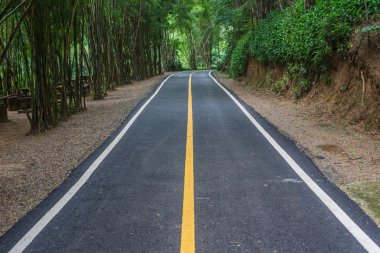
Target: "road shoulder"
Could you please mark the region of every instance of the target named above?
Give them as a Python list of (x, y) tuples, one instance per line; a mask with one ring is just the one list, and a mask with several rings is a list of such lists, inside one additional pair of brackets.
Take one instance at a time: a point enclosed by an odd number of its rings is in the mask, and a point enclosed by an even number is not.
[(328, 178), (342, 189), (364, 209), (375, 221), (379, 226), (380, 222), (380, 200), (377, 194), (380, 188), (380, 153), (378, 152), (380, 145), (380, 139), (378, 134), (363, 131), (353, 126), (346, 125), (335, 119), (330, 115), (323, 114), (305, 103), (301, 101), (295, 103), (283, 97), (274, 95), (267, 91), (263, 90), (258, 90), (243, 81), (237, 81), (229, 78), (223, 73), (215, 72), (216, 77), (228, 88), (230, 89), (246, 103), (252, 107), (275, 126), (284, 134), (293, 140), (313, 161)]

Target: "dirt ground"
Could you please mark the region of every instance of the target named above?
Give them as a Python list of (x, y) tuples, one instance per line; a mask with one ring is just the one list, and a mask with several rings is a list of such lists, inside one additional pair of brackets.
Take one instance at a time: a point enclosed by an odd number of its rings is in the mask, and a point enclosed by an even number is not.
[(54, 129), (39, 135), (26, 135), (30, 128), (26, 115), (9, 112), (9, 122), (0, 124), (0, 235), (7, 231), (10, 227), (45, 198), (48, 194), (59, 186), (76, 166), (80, 163), (108, 137), (120, 124), (137, 104), (143, 98), (162, 80), (164, 76), (158, 76), (146, 80), (119, 87), (115, 90), (108, 92), (108, 96), (103, 100), (87, 100), (87, 110), (74, 115)]
[[(297, 144), (314, 162), (328, 178), (340, 187), (363, 207), (374, 219), (380, 226), (380, 196), (368, 198), (372, 196), (361, 197), (364, 195), (370, 194), (370, 190), (376, 194), (380, 188), (380, 135), (378, 131), (369, 132), (364, 130), (363, 127), (351, 125), (337, 119), (336, 116), (318, 110), (308, 104), (306, 100), (295, 101), (272, 93), (265, 89), (258, 89), (244, 81), (238, 81), (231, 79), (225, 74), (216, 72), (216, 77), (244, 101), (251, 106)], [(370, 181), (372, 188), (364, 188)], [(370, 199), (376, 203), (368, 203), (365, 199)], [(375, 206), (372, 208), (366, 209), (367, 206)], [(364, 189), (359, 192), (358, 189)]]
[[(10, 145), (26, 135), (29, 132), (30, 128), (29, 122), (27, 118), (26, 114), (20, 114), (16, 112), (12, 111), (12, 112), (8, 111), (8, 117), (9, 121), (4, 123), (0, 123), (0, 160), (8, 148), (9, 144)], [(0, 171), (1, 174), (3, 172), (1, 171)]]

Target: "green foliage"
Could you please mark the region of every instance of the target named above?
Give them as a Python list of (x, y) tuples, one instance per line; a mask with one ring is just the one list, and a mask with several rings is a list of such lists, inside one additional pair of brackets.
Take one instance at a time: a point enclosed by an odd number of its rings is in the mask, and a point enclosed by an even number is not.
[(174, 66), (176, 70), (179, 67), (187, 69), (210, 68), (211, 65), (213, 45), (214, 28), (211, 22), (210, 0), (196, 0), (194, 1), (186, 0), (176, 1), (173, 7), (173, 11), (169, 14), (167, 18), (169, 25), (168, 33), (171, 44), (175, 46), (175, 50), (174, 54), (176, 62), (171, 62), (168, 66)]
[(178, 59), (176, 59), (168, 65), (167, 68), (170, 71), (180, 71), (184, 70), (184, 69), (180, 60)]
[(273, 83), (271, 87), (271, 91), (277, 94), (283, 91), (285, 87), (285, 86), (289, 84), (290, 80), (288, 75), (284, 75), (282, 78)]
[(363, 27), (360, 31), (361, 33), (374, 32), (380, 33), (380, 27), (372, 26), (374, 25), (371, 25)]
[(230, 75), (233, 77), (237, 77), (242, 76), (245, 72), (247, 67), (249, 55), (248, 54), (247, 47), (249, 46), (250, 40), (252, 36), (251, 32), (245, 35), (238, 43), (232, 54), (231, 58), (231, 62)]
[(211, 0), (211, 7), (214, 14), (212, 19), (214, 27), (221, 27), (222, 32), (215, 34), (214, 41), (219, 41), (223, 42), (213, 46), (222, 52), (216, 56), (216, 60), (218, 63), (218, 69), (224, 69), (229, 66), (233, 51), (237, 45), (238, 40), (253, 28), (253, 20), (251, 16), (252, 12), (252, 5), (254, 1), (250, 0), (249, 1), (223, 0)]
[(69, 109), (71, 113), (77, 113), (79, 111), (77, 106), (73, 105), (70, 105)]
[[(317, 73), (323, 73), (326, 69), (327, 59), (333, 52), (340, 51), (344, 51), (347, 47), (347, 41), (355, 23), (366, 15), (365, 0), (333, 0), (329, 1), (319, 0), (310, 10), (305, 10), (303, 0), (297, 0), (294, 5), (286, 7), (283, 11), (274, 11), (257, 25), (254, 30), (243, 37), (234, 50), (231, 65), (231, 75), (235, 77), (244, 74), (246, 66), (246, 61), (249, 56), (254, 57), (259, 63), (267, 63), (272, 62), (285, 64), (289, 66), (291, 74), (299, 76), (305, 79), (294, 93), (297, 96), (309, 88), (310, 78)], [(367, 7), (368, 13), (372, 15), (378, 12), (378, 5), (377, 0), (369, 0)]]
[(375, 18), (379, 18), (380, 16), (380, 4), (378, 0), (367, 0), (367, 8), (368, 16)]
[(128, 83), (132, 80), (139, 80), (162, 73), (168, 65), (176, 60), (175, 50), (177, 45), (170, 38), (170, 24), (167, 17), (175, 12), (176, 0), (132, 0), (128, 1), (122, 0), (67, 0), (63, 1), (51, 0), (0, 0), (0, 96), (17, 93), (19, 89), (25, 87), (29, 88), (32, 100), (31, 126), (33, 132), (42, 132), (56, 125), (61, 120), (65, 119), (78, 111), (86, 109), (85, 99), (81, 85), (91, 83), (91, 93), (94, 99), (102, 99), (106, 94), (107, 89), (113, 89), (115, 86)]

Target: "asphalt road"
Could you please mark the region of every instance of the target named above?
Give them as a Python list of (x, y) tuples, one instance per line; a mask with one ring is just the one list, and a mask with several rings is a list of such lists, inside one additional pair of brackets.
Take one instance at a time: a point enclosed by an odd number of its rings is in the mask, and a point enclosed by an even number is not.
[(256, 112), (215, 82), (207, 71), (194, 72), (189, 82), (190, 72), (182, 72), (170, 77), (139, 105), (112, 136), (74, 171), (59, 189), (55, 191), (0, 239), (0, 252), (109, 252), (181, 252), (230, 252), (380, 252), (380, 230), (360, 208), (335, 186), (326, 179), (318, 169), (296, 146)]

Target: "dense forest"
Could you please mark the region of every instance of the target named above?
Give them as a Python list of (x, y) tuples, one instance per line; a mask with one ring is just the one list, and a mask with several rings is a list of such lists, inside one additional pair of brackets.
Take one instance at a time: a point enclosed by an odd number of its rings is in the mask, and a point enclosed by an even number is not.
[(228, 71), (232, 77), (242, 76), (246, 71), (249, 57), (253, 57), (260, 63), (284, 64), (292, 75), (301, 77), (297, 90), (298, 94), (309, 88), (315, 77), (326, 71), (328, 57), (334, 52), (345, 52), (351, 46), (348, 39), (357, 24), (366, 24), (361, 32), (379, 32), (378, 20), (380, 8), (378, 0), (217, 0), (6, 0), (0, 0), (0, 97), (16, 94), (30, 96), (31, 110), (26, 112), (30, 120), (33, 132), (40, 132), (55, 126), (60, 121), (86, 108), (85, 97), (90, 94), (94, 99), (101, 99), (107, 94), (107, 90), (134, 80), (141, 80), (170, 70), (219, 68)]
[(85, 85), (92, 85), (91, 96), (95, 99), (102, 99), (107, 93), (107, 89), (112, 89), (119, 84), (126, 84), (133, 80), (138, 80), (162, 73), (163, 69), (170, 69), (174, 60), (173, 47), (168, 37), (168, 30), (169, 24), (167, 20), (168, 12), (172, 12), (173, 3), (162, 1), (83, 0), (0, 0), (0, 45), (1, 49), (0, 64), (0, 77), (1, 83), (0, 96), (17, 93), (21, 93), (23, 88), (29, 88), (31, 97), (31, 114), (30, 119), (33, 132), (40, 132), (55, 126), (59, 121), (78, 111), (85, 109)]

